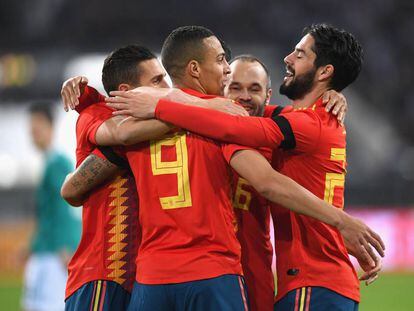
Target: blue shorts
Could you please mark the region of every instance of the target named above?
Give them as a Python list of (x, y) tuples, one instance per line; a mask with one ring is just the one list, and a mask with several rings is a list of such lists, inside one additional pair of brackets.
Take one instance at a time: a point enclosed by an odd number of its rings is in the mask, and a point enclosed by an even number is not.
[(172, 311), (190, 310), (205, 311), (216, 311), (220, 310), (227, 311), (244, 311), (248, 310), (248, 303), (245, 284), (243, 278), (238, 275), (223, 275), (215, 278), (186, 282), (173, 284), (157, 285), (152, 285), (142, 284), (135, 282), (128, 311)]
[(118, 311), (127, 310), (131, 295), (122, 286), (115, 282), (104, 280), (95, 280), (87, 283), (74, 292), (71, 296), (67, 298), (65, 305), (65, 311)]
[(301, 310), (306, 311), (358, 311), (358, 302), (344, 296), (326, 288), (322, 287), (303, 287), (291, 291), (274, 304), (274, 311), (297, 311)]

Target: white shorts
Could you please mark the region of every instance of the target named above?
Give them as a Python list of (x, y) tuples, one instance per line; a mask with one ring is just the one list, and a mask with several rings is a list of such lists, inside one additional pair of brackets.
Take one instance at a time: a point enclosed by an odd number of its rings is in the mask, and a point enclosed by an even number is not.
[(44, 253), (42, 254), (35, 254), (31, 255), (26, 265), (24, 276), (24, 285), (22, 301), (22, 305), (25, 310), (36, 311), (60, 311), (65, 309), (64, 299), (67, 276), (67, 270), (58, 254), (50, 253)]

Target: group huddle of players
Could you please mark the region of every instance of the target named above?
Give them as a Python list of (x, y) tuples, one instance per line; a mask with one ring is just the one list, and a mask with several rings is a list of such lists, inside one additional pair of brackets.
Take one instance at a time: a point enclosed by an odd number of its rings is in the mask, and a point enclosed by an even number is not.
[[(346, 133), (343, 121), (347, 105), (341, 91), (357, 78), (362, 64), (362, 48), (351, 33), (323, 24), (305, 28), (302, 39), (285, 59), (286, 75), (279, 91), (292, 100), (288, 106), (268, 106), (272, 91), (270, 76), (265, 64), (252, 55), (243, 55), (230, 59), (227, 45), (204, 26), (185, 26), (173, 30), (162, 45), (161, 64), (153, 53), (143, 46), (130, 45), (116, 50), (106, 58), (102, 72), (102, 82), (109, 97), (105, 97), (89, 86), (85, 77), (70, 78), (62, 87), (62, 97), (67, 109), (76, 109), (79, 115), (76, 127), (77, 143), (77, 170), (68, 176), (62, 188), (62, 195), (71, 205), (83, 206), (83, 227), (81, 243), (69, 264), (69, 274), (66, 292), (66, 310), (350, 310), (357, 310), (359, 301), (359, 280), (348, 254), (355, 255), (364, 271), (362, 279), (370, 282), (376, 279), (382, 264), (374, 249), (383, 257), (385, 247), (379, 236), (363, 223), (343, 212), (346, 165)], [(272, 263), (273, 252), (270, 240), (270, 216), (273, 220), (277, 271), (277, 290), (275, 290)], [(172, 80), (173, 89), (165, 82), (166, 71)]]

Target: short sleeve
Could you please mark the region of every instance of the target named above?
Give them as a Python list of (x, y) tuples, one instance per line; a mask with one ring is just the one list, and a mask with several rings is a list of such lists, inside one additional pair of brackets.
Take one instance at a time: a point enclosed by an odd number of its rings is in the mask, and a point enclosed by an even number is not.
[(272, 119), (277, 125), (283, 135), (283, 139), (280, 144), (280, 148), (284, 150), (294, 150), (297, 152), (306, 153), (315, 149), (315, 146), (319, 139), (321, 128), (321, 122), (317, 115), (311, 110), (302, 110), (298, 111), (295, 111), (272, 117)]
[(80, 113), (85, 109), (94, 104), (105, 101), (105, 97), (99, 93), (96, 89), (92, 87), (87, 85), (83, 93), (79, 98), (79, 105), (77, 106), (75, 110), (79, 113)]
[(222, 148), (223, 156), (224, 156), (227, 163), (230, 163), (231, 159), (236, 152), (244, 150), (250, 150), (258, 152), (264, 156), (268, 161), (271, 161), (272, 155), (272, 150), (269, 148), (264, 148), (266, 147), (254, 149), (256, 148), (243, 146), (235, 144), (222, 144)]
[(78, 119), (77, 126), (79, 130), (79, 135), (83, 137), (92, 144), (96, 145), (96, 141), (95, 136), (98, 129), (102, 124), (113, 116), (112, 114), (113, 110), (108, 107), (103, 103), (98, 104), (94, 105), (87, 108), (82, 111)]

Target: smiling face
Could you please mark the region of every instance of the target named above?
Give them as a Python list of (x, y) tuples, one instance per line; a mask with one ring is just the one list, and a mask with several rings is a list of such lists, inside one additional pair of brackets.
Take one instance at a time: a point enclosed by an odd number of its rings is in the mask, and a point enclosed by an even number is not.
[(269, 102), (271, 94), (271, 89), (268, 89), (269, 79), (268, 81), (268, 76), (261, 64), (256, 61), (244, 61), (239, 59), (234, 61), (230, 66), (231, 68), (231, 72), (228, 83), (225, 89), (225, 96), (238, 102), (246, 109), (251, 116), (262, 116), (263, 114), (264, 108)]
[(312, 36), (308, 34), (302, 38), (300, 42), (296, 46), (294, 51), (285, 57), (284, 61), (286, 65), (286, 75), (282, 84), (280, 87), (280, 93), (293, 100), (300, 99), (312, 90), (315, 80), (315, 76), (317, 69), (314, 64), (316, 56), (312, 49), (314, 45), (314, 40)]
[(212, 36), (207, 38), (203, 39), (204, 51), (204, 56), (199, 64), (200, 71), (199, 74), (199, 82), (204, 90), (207, 94), (216, 95), (223, 95), (225, 86), (230, 72), (230, 67), (226, 60), (225, 55), (225, 51), (216, 36)]

